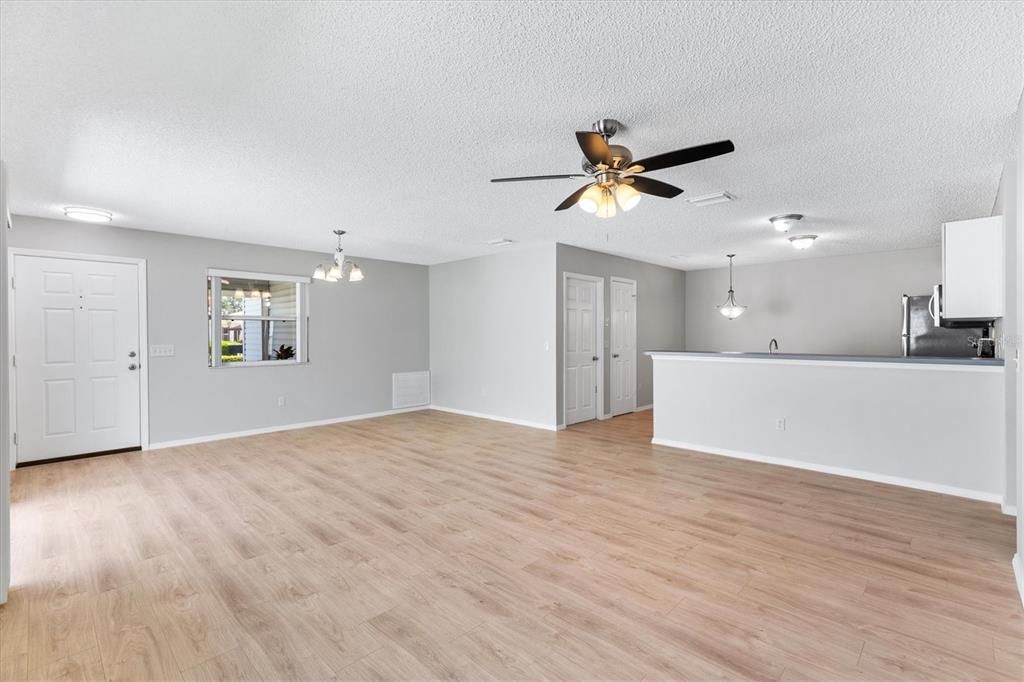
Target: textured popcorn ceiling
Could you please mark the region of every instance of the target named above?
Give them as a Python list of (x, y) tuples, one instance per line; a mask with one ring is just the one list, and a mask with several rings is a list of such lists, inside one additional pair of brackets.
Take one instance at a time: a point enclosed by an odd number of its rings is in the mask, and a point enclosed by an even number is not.
[[(492, 252), (486, 241), (505, 236), (523, 243), (559, 241), (688, 269), (724, 265), (724, 253), (737, 252), (739, 263), (917, 247), (939, 243), (939, 222), (990, 214), (1021, 88), (1021, 2), (913, 3), (354, 3), (4, 3), (0, 9), (0, 141), (11, 179), (11, 206), (14, 213), (56, 217), (67, 203), (112, 209), (116, 225), (331, 252), (334, 228), (350, 229), (347, 251), (360, 255), (428, 264)], [(738, 150), (729, 156), (650, 174), (687, 190), (674, 201), (646, 196), (632, 212), (604, 222), (577, 209), (555, 214), (552, 209), (581, 183), (573, 180), (496, 185), (487, 180), (496, 176), (576, 172), (581, 159), (572, 134), (603, 115), (618, 118), (627, 126), (615, 139), (638, 157), (730, 137)], [(822, 236), (810, 252), (797, 254), (765, 221), (787, 211), (807, 214), (804, 230)], [(683, 199), (719, 190), (733, 192), (736, 202), (698, 208)]]

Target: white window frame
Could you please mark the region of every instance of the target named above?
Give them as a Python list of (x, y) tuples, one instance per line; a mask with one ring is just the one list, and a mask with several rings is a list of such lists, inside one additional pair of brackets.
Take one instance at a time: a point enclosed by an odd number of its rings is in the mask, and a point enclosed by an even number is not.
[[(290, 366), (308, 363), (308, 332), (309, 324), (307, 287), (311, 282), (311, 278), (298, 276), (211, 268), (207, 270), (208, 286), (210, 293), (208, 338), (210, 346), (210, 360), (207, 367), (215, 369), (243, 367)], [(296, 356), (294, 360), (265, 360), (249, 362), (222, 362), (219, 343), (220, 337), (213, 331), (221, 328), (222, 315), (221, 304), (221, 282), (222, 278), (253, 279), (294, 283), (296, 286), (296, 315), (294, 319), (296, 338)], [(229, 319), (247, 321), (289, 321), (293, 318), (277, 316), (262, 316), (232, 315)]]

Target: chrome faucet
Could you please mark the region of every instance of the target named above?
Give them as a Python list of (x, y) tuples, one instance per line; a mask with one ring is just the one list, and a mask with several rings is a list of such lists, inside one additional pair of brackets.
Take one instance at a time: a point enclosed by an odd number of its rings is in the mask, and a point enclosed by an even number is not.
[(774, 338), (772, 338), (769, 344), (769, 354), (773, 354), (779, 350), (779, 346), (778, 341)]

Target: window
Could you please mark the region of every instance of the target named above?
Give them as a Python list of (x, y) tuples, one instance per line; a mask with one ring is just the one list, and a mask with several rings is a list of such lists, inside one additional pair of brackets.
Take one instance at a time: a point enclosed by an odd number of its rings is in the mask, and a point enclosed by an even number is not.
[(309, 278), (212, 269), (208, 271), (207, 292), (208, 316), (208, 363), (210, 367), (232, 367), (253, 365), (292, 364), (308, 361), (306, 347), (307, 317), (305, 311), (306, 288)]

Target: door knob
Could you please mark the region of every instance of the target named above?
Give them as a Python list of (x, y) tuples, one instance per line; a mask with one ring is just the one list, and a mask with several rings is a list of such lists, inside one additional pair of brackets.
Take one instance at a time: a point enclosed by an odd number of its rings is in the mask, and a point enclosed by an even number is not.
[(138, 367), (139, 366), (135, 363), (131, 363), (128, 365), (128, 369), (133, 371), (137, 369)]
[(613, 358), (618, 358), (619, 356), (619, 354), (613, 354)]
[(592, 361), (598, 361), (599, 359), (599, 357), (595, 355), (595, 356), (592, 357)]
[(128, 353), (128, 357), (131, 358), (133, 358), (137, 356), (136, 351), (133, 350)]

